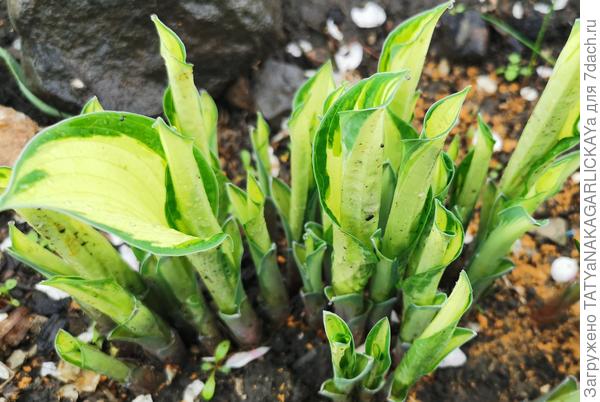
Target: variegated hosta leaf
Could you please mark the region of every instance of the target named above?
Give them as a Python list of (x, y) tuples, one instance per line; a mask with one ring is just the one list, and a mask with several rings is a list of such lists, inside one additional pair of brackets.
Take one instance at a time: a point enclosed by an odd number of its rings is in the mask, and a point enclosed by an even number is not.
[(79, 274), (76, 268), (66, 262), (61, 258), (41, 245), (31, 237), (26, 235), (19, 230), (14, 224), (9, 224), (9, 234), (11, 241), (11, 246), (6, 250), (12, 257), (33, 268), (49, 279), (54, 276), (75, 276)]
[(524, 233), (544, 224), (544, 221), (537, 221), (530, 216), (522, 206), (517, 205), (505, 209), (500, 212), (498, 216), (498, 222), (489, 232), (485, 240), (480, 243), (467, 269), (471, 281), (475, 283), (485, 278), (493, 273), (506, 254), (508, 254), (514, 242), (521, 237)]
[(517, 146), (503, 174), (500, 184), (500, 191), (509, 197), (517, 196), (523, 191), (524, 181), (529, 175), (532, 166), (547, 154), (564, 135), (572, 136), (577, 134), (571, 130), (566, 133), (562, 130), (566, 123), (575, 121), (574, 116), (579, 107), (580, 86), (579, 61), (580, 46), (579, 33), (580, 29), (578, 19), (574, 25), (569, 38), (558, 59), (552, 75), (535, 108), (520, 138)]
[(195, 145), (200, 149), (207, 160), (211, 160), (210, 152), (216, 153), (216, 134), (217, 112), (216, 106), (210, 97), (206, 92), (199, 93), (194, 83), (193, 72), (193, 65), (186, 62), (186, 53), (185, 46), (176, 34), (159, 20), (157, 16), (153, 14), (152, 18), (158, 33), (160, 41), (160, 52), (165, 62), (169, 84), (164, 100), (165, 112), (170, 122), (179, 131), (185, 135), (194, 139)]
[(322, 238), (323, 235), (322, 228), (319, 224), (313, 222), (309, 222), (305, 225), (304, 244), (294, 242), (292, 247), (293, 255), (302, 278), (303, 284), (303, 290), (306, 294), (311, 293), (322, 292), (324, 287), (322, 273), (323, 260), (327, 249), (327, 244)]
[(349, 394), (356, 385), (365, 378), (371, 369), (373, 364), (373, 358), (364, 354), (356, 353), (353, 336), (347, 324), (338, 316), (327, 311), (323, 311), (323, 318), (326, 335), (329, 342), (331, 353), (333, 369), (333, 383), (340, 394)]
[(222, 232), (208, 238), (195, 237), (171, 228), (167, 204), (174, 196), (167, 191), (167, 166), (166, 157), (157, 133), (152, 127), (153, 120), (135, 114), (111, 112), (97, 112), (67, 119), (40, 132), (25, 148), (15, 166), (10, 186), (0, 198), (0, 210), (26, 208), (41, 208), (59, 211), (75, 217), (116, 235), (138, 248), (160, 255), (182, 255), (214, 248), (224, 241), (226, 237)]
[(436, 316), (417, 339), (413, 342), (395, 371), (391, 391), (388, 397), (390, 401), (399, 402), (404, 401), (412, 385), (421, 377), (433, 371), (448, 353), (474, 337), (475, 333), (471, 329), (457, 328), (457, 324), (462, 316), (468, 309), (472, 302), (472, 292), (469, 280), (465, 272), (461, 272), (459, 279), (450, 295)]
[(434, 197), (443, 201), (447, 196), (450, 188), (454, 180), (455, 174), (455, 166), (453, 161), (449, 155), (445, 152), (441, 152), (436, 162), (436, 167), (435, 165), (432, 181), (432, 189)]
[(444, 143), (446, 137), (457, 122), (462, 105), (470, 88), (468, 87), (463, 90), (440, 100), (429, 109), (424, 119), (423, 130), (419, 139), (415, 140), (406, 140), (408, 150), (404, 156), (399, 171), (393, 199), (389, 214), (383, 239), (383, 254), (390, 258), (404, 257), (415, 242), (418, 229), (419, 218), (427, 197), (432, 182), (435, 165)]
[(387, 317), (378, 321), (369, 332), (366, 338), (365, 347), (365, 354), (373, 358), (373, 366), (367, 376), (363, 381), (363, 386), (368, 390), (376, 390), (382, 387), (384, 382), (385, 377), (392, 363), (390, 352), (391, 338), (391, 331), (389, 322)]
[(433, 32), (440, 17), (454, 3), (450, 1), (419, 14), (403, 22), (391, 32), (385, 40), (379, 62), (378, 71), (383, 72), (399, 71), (407, 68), (411, 79), (402, 83), (392, 104), (391, 108), (397, 116), (406, 121), (410, 121), (414, 107), (415, 94)]
[(293, 104), (293, 111), (289, 123), (291, 159), (291, 199), (289, 215), (292, 240), (299, 241), (302, 234), (309, 195), (314, 186), (312, 168), (310, 161), (313, 140), (321, 117), (323, 115), (325, 102), (330, 93), (335, 89), (332, 66), (331, 62), (327, 62), (320, 68), (318, 72), (301, 87), (295, 96)]
[(462, 221), (465, 225), (469, 222), (470, 216), (479, 196), (481, 189), (485, 183), (495, 141), (489, 128), (480, 115), (478, 117), (478, 130), (475, 135), (472, 148), (462, 162), (457, 170), (455, 186), (451, 204), (455, 207)]
[(250, 135), (254, 156), (256, 162), (259, 181), (263, 192), (266, 196), (270, 196), (271, 190), (271, 160), (270, 151), (271, 153), (270, 140), (270, 130), (268, 125), (261, 113), (257, 112), (257, 118), (256, 127), (250, 131)]
[(77, 367), (98, 373), (123, 383), (129, 379), (131, 372), (131, 368), (126, 364), (116, 358), (104, 353), (96, 347), (87, 344), (74, 337), (61, 328), (57, 333), (54, 342), (55, 349), (60, 358), (69, 363)]
[[(459, 256), (462, 250), (464, 237), (464, 232), (460, 222), (453, 213), (446, 209), (439, 200), (435, 200), (431, 226), (429, 232), (425, 233), (417, 249), (411, 257), (408, 275), (417, 275), (441, 267), (446, 267)], [(414, 301), (418, 304), (430, 304), (433, 300), (437, 291), (437, 287), (442, 274), (444, 270), (440, 270), (438, 274), (432, 278), (427, 287), (421, 290), (420, 295), (413, 295)]]
[(0, 193), (2, 192), (8, 187), (12, 171), (11, 167), (0, 166)]

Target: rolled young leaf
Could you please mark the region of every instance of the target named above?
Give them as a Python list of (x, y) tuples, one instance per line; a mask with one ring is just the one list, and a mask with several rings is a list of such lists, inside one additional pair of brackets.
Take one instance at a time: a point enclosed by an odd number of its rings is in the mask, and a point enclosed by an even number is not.
[(262, 114), (258, 111), (257, 116), (256, 128), (251, 129), (250, 134), (254, 158), (256, 162), (258, 177), (261, 188), (266, 197), (270, 197), (271, 193), (271, 180), (270, 137), (270, 129)]
[(291, 194), (289, 216), (289, 221), (291, 241), (300, 241), (305, 220), (306, 209), (310, 194), (314, 187), (312, 168), (310, 158), (313, 140), (319, 123), (319, 119), (324, 111), (324, 104), (328, 96), (335, 89), (332, 66), (331, 62), (327, 62), (299, 89), (294, 98), (292, 115), (289, 122), (291, 161)]
[[(517, 205), (502, 210), (499, 214), (497, 225), (488, 233), (487, 238), (479, 244), (471, 260), (468, 265), (467, 272), (473, 284), (479, 291), (482, 287), (480, 282), (484, 282), (486, 287), (491, 284), (490, 277), (494, 277), (498, 268), (502, 263), (504, 257), (510, 250), (514, 242), (526, 232), (544, 224), (544, 221), (537, 221), (532, 218), (523, 207)], [(481, 293), (476, 293), (477, 298)]]
[(428, 111), (425, 117), (421, 137), (416, 141), (408, 140), (412, 149), (405, 155), (399, 172), (393, 200), (383, 238), (382, 253), (390, 258), (405, 258), (414, 242), (415, 236), (419, 229), (418, 225), (420, 217), (432, 180), (434, 168), (438, 157), (441, 151), (446, 137), (457, 121), (461, 107), (470, 88), (468, 87), (461, 91), (449, 96), (435, 103)]
[(164, 361), (177, 362), (183, 358), (183, 345), (178, 335), (159, 317), (149, 309), (134, 296), (121, 287), (113, 279), (87, 280), (77, 277), (55, 277), (41, 283), (65, 291), (74, 298), (110, 317), (117, 325), (108, 335), (108, 340), (122, 340), (136, 343), (143, 347), (147, 352), (152, 354)]
[(87, 344), (79, 340), (61, 328), (57, 333), (54, 342), (55, 349), (60, 358), (69, 363), (80, 368), (92, 371), (103, 375), (122, 383), (127, 383), (131, 377), (132, 371), (132, 367), (124, 363), (120, 360), (105, 353), (93, 346)]
[(347, 324), (338, 316), (328, 311), (324, 311), (323, 318), (326, 335), (330, 346), (333, 370), (333, 378), (327, 381), (322, 384), (320, 393), (325, 396), (335, 400), (343, 400), (349, 396), (353, 390), (369, 373), (373, 365), (373, 358), (364, 354), (356, 352), (352, 334)]
[(193, 65), (186, 62), (186, 53), (185, 46), (174, 32), (160, 21), (155, 14), (151, 18), (154, 23), (160, 40), (160, 52), (165, 62), (169, 83), (169, 88), (165, 97), (165, 104), (173, 107), (166, 110), (170, 123), (174, 126), (184, 135), (190, 137), (206, 159), (211, 161), (211, 152), (216, 153), (216, 108), (207, 93), (199, 94), (194, 83), (193, 72)]
[(469, 280), (464, 270), (460, 275), (459, 279), (447, 300), (431, 322), (417, 339), (411, 345), (394, 372), (392, 387), (387, 400), (394, 402), (400, 402), (405, 400), (412, 385), (421, 377), (433, 371), (448, 353), (473, 338), (476, 334), (471, 330), (457, 327), (459, 320), (472, 304), (472, 292)]
[(73, 216), (98, 228), (116, 235), (135, 247), (160, 255), (183, 255), (214, 248), (223, 242), (226, 237), (222, 232), (208, 238), (198, 238), (172, 228), (167, 211), (167, 164), (164, 151), (152, 126), (153, 120), (134, 114), (111, 112), (97, 112), (67, 119), (38, 133), (21, 154), (15, 166), (9, 187), (0, 198), (0, 209), (39, 208), (55, 210)]
[(264, 215), (265, 196), (253, 175), (247, 175), (247, 191), (245, 192), (232, 184), (226, 185), (234, 216), (240, 221), (247, 236), (251, 254), (256, 270), (262, 297), (267, 308), (267, 314), (276, 322), (281, 322), (286, 319), (289, 311), (289, 304), (287, 292), (277, 263), (276, 248), (269, 235)]
[(475, 135), (472, 148), (463, 160), (457, 170), (456, 178), (451, 203), (458, 213), (460, 219), (465, 226), (468, 224), (473, 210), (486, 179), (488, 168), (491, 158), (495, 141), (489, 127), (483, 120), (482, 116), (478, 114), (478, 129)]
[(397, 92), (391, 109), (397, 116), (406, 121), (410, 121), (413, 113), (415, 94), (433, 32), (440, 17), (454, 2), (449, 1), (414, 16), (403, 22), (391, 32), (385, 40), (379, 61), (378, 72), (394, 72), (406, 68), (409, 72), (410, 80), (403, 82)]
[(96, 96), (94, 96), (84, 104), (83, 108), (82, 106), (81, 114), (85, 114), (104, 111), (104, 109)]
[(362, 383), (362, 387), (361, 391), (369, 394), (373, 394), (383, 388), (385, 381), (385, 377), (392, 364), (390, 352), (391, 336), (391, 331), (388, 319), (384, 317), (371, 328), (366, 338), (365, 347), (365, 354), (373, 358), (373, 365), (369, 373)]
[(523, 191), (524, 179), (529, 177), (530, 169), (536, 162), (551, 150), (560, 139), (566, 122), (571, 119), (575, 109), (579, 109), (580, 78), (579, 51), (580, 43), (579, 36), (580, 26), (578, 19), (572, 29), (569, 39), (561, 52), (553, 71), (552, 75), (523, 131), (516, 148), (503, 174), (499, 187), (500, 191), (508, 197), (514, 197)]

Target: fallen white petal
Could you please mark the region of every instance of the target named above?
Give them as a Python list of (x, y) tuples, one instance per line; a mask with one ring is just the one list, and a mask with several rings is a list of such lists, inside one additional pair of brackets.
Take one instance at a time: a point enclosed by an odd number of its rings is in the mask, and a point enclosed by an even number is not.
[(302, 54), (302, 50), (298, 44), (294, 42), (290, 42), (286, 47), (286, 52), (293, 56), (294, 57), (299, 58)]
[(439, 365), (439, 368), (450, 367), (460, 367), (465, 364), (467, 360), (467, 356), (465, 354), (460, 348), (456, 348), (445, 357)]
[(578, 263), (575, 259), (567, 257), (562, 256), (557, 258), (552, 262), (551, 269), (551, 275), (554, 281), (561, 283), (569, 282), (573, 281), (576, 277), (579, 271)]
[(200, 380), (197, 379), (191, 383), (185, 388), (182, 399), (182, 402), (194, 402), (201, 392), (204, 387), (204, 383)]
[(553, 3), (555, 12), (563, 9), (566, 8), (567, 4), (568, 4), (569, 0), (554, 0)]
[(127, 245), (122, 245), (119, 249), (119, 253), (120, 253), (124, 261), (132, 268), (136, 271), (139, 271), (139, 262), (136, 257), (131, 248)]
[(49, 361), (47, 362), (43, 362), (40, 370), (40, 374), (38, 374), (42, 377), (48, 376), (57, 377), (58, 375), (58, 370), (56, 364), (53, 362)]
[(361, 44), (357, 42), (353, 42), (343, 46), (342, 45), (334, 57), (337, 66), (340, 71), (350, 71), (355, 69), (361, 64), (363, 56), (363, 48)]
[(531, 102), (537, 100), (539, 96), (539, 92), (534, 88), (530, 87), (524, 87), (520, 89), (520, 95), (526, 100)]
[(153, 400), (150, 394), (144, 394), (142, 395), (138, 395), (134, 400), (133, 398), (132, 402), (153, 402)]
[(387, 17), (384, 9), (379, 5), (373, 2), (368, 2), (362, 7), (355, 7), (351, 9), (351, 18), (354, 23), (361, 28), (374, 28), (380, 26), (385, 22)]
[(228, 358), (224, 366), (231, 368), (240, 368), (245, 366), (252, 361), (261, 357), (267, 353), (271, 348), (266, 346), (262, 346), (255, 349), (248, 351), (235, 353)]
[(344, 36), (343, 35), (343, 34), (335, 23), (330, 17), (326, 22), (326, 29), (330, 36), (338, 41), (342, 41)]
[(552, 67), (546, 66), (539, 66), (536, 68), (536, 72), (541, 78), (548, 79), (552, 75), (553, 69)]
[(534, 6), (534, 10), (542, 14), (547, 14), (550, 12), (551, 8), (549, 4), (543, 3), (535, 3)]
[(518, 2), (515, 2), (512, 8), (512, 14), (514, 18), (518, 19), (522, 19), (524, 15), (524, 9), (522, 4), (520, 1), (516, 1)]
[(61, 300), (69, 297), (69, 294), (63, 291), (50, 286), (44, 285), (39, 283), (35, 285), (35, 289), (45, 294), (50, 298), (54, 300)]
[(490, 76), (486, 75), (482, 75), (477, 77), (477, 88), (478, 88), (489, 94), (491, 94), (496, 93), (497, 89), (497, 83)]

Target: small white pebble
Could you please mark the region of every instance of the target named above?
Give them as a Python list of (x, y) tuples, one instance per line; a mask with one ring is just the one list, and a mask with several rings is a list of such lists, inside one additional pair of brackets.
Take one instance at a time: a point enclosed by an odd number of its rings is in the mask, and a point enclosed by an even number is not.
[(314, 76), (316, 74), (316, 70), (313, 69), (309, 69), (304, 71), (304, 75), (306, 78), (310, 78)]
[(550, 384), (546, 384), (540, 387), (540, 392), (542, 395), (548, 393), (550, 391), (551, 387), (551, 385)]
[(555, 12), (556, 11), (563, 10), (567, 5), (569, 1), (570, 0), (554, 0), (553, 3)]
[(189, 384), (185, 389), (182, 398), (182, 402), (194, 402), (201, 392), (204, 387), (204, 383), (200, 380), (197, 379)]
[(12, 243), (10, 237), (6, 237), (0, 244), (0, 250), (1, 252), (5, 251), (12, 246)]
[(50, 286), (44, 285), (39, 283), (35, 285), (35, 289), (45, 294), (50, 298), (54, 300), (61, 300), (69, 297), (69, 294), (63, 291)]
[(516, 254), (522, 252), (523, 250), (522, 242), (519, 238), (513, 245), (511, 251)]
[(579, 269), (578, 263), (575, 259), (567, 257), (562, 256), (557, 258), (552, 262), (551, 269), (551, 275), (554, 281), (561, 283), (569, 282), (575, 279), (578, 273)]
[(539, 95), (539, 93), (535, 88), (529, 87), (522, 87), (520, 91), (520, 95), (526, 100), (532, 102), (538, 99)]
[(297, 58), (302, 56), (302, 50), (298, 44), (294, 42), (290, 42), (290, 43), (286, 45), (286, 52), (293, 56)]
[[(578, 172), (574, 172), (571, 177), (574, 183), (579, 183), (580, 181), (580, 173)], [(1, 322), (1, 318), (0, 320)]]
[(522, 4), (520, 1), (516, 1), (518, 2), (515, 2), (512, 8), (512, 14), (514, 18), (518, 19), (522, 19), (524, 15), (524, 9)]
[(330, 36), (338, 41), (342, 41), (344, 37), (343, 34), (335, 23), (330, 17), (326, 22), (326, 27), (327, 31)]
[(493, 146), (493, 152), (498, 152), (502, 150), (503, 146), (503, 141), (502, 137), (495, 132), (492, 132), (493, 140), (494, 138), (495, 142)]
[(304, 53), (310, 52), (313, 48), (312, 44), (309, 41), (302, 39), (298, 41), (298, 45), (300, 48)]
[(129, 246), (124, 244), (125, 245), (120, 246), (119, 248), (119, 252), (121, 255), (124, 261), (132, 268), (136, 271), (140, 270), (139, 269), (139, 262), (136, 257), (132, 250)]
[(171, 364), (167, 364), (165, 367), (164, 372), (165, 370), (166, 383), (167, 385), (171, 384), (171, 383), (177, 374), (179, 370), (178, 370), (177, 366)]
[(439, 365), (439, 368), (452, 367), (460, 367), (464, 365), (467, 361), (467, 357), (463, 351), (458, 347), (451, 352), (443, 359)]
[(81, 89), (85, 88), (85, 84), (84, 83), (81, 79), (77, 78), (75, 78), (70, 81), (71, 88), (72, 87), (75, 89)]
[(150, 394), (144, 394), (142, 395), (138, 395), (134, 400), (133, 398), (132, 402), (153, 402), (153, 400)]
[(395, 310), (392, 310), (391, 315), (391, 322), (394, 323), (400, 323), (400, 320), (398, 315)]
[(360, 345), (355, 349), (357, 353), (364, 353), (366, 348), (366, 343), (363, 343)]
[(438, 70), (441, 76), (443, 77), (447, 77), (450, 72), (450, 66), (447, 59), (446, 58), (442, 58), (444, 59), (441, 59), (439, 64), (438, 65)]
[(542, 14), (548, 14), (551, 10), (551, 8), (549, 4), (543, 3), (535, 3), (534, 6), (534, 10)]
[(8, 316), (8, 314), (4, 312), (3, 312), (1, 313), (0, 314), (0, 322), (4, 321)]
[(464, 237), (464, 244), (469, 244), (474, 240), (474, 236), (471, 233), (467, 232)]
[(12, 372), (5, 364), (0, 361), (0, 380), (7, 380), (11, 377), (12, 373)]
[(22, 46), (22, 44), (20, 36), (19, 38), (15, 39), (12, 44), (12, 48), (14, 48), (16, 50), (20, 51)]
[(363, 56), (363, 48), (361, 44), (357, 42), (353, 42), (346, 45), (341, 46), (337, 53), (335, 55), (335, 61), (337, 66), (340, 71), (350, 71), (355, 69), (361, 64)]
[(55, 377), (57, 377), (58, 373), (57, 367), (55, 363), (50, 361), (46, 362), (43, 362), (40, 370), (40, 374), (38, 374), (42, 377), (50, 376)]
[(497, 83), (488, 75), (482, 75), (477, 77), (477, 87), (487, 93), (490, 94), (496, 93), (497, 89)]
[(379, 5), (371, 1), (366, 3), (363, 7), (353, 7), (351, 10), (351, 18), (354, 23), (360, 28), (374, 28), (382, 25), (386, 21), (387, 17), (384, 9)]
[(536, 68), (536, 72), (541, 78), (548, 79), (552, 75), (553, 69), (552, 67), (546, 66), (539, 66)]
[(85, 343), (89, 343), (92, 342), (94, 334), (94, 325), (90, 325), (86, 330), (77, 336), (77, 339)]

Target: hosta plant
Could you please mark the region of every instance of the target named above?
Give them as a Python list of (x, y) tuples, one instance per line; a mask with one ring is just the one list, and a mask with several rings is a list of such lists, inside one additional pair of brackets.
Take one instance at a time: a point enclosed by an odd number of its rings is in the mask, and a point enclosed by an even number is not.
[[(174, 32), (153, 16), (169, 81), (163, 99), (164, 117), (154, 119), (131, 113), (105, 110), (95, 97), (84, 106), (81, 114), (44, 129), (25, 148), (13, 169), (0, 169), (0, 210), (15, 209), (34, 229), (28, 235), (12, 227), (10, 253), (48, 278), (46, 284), (69, 292), (108, 340), (132, 341), (163, 361), (176, 361), (183, 355), (179, 333), (196, 332), (205, 348), (213, 350), (223, 338), (230, 338), (243, 348), (257, 344), (261, 338), (261, 321), (245, 291), (241, 273), (245, 242), (259, 285), (258, 309), (275, 325), (284, 321), (288, 313), (288, 291), (280, 269), (268, 207), (275, 205), (287, 242), (287, 259), (298, 273), (307, 321), (317, 326), (329, 302), (334, 312), (325, 312), (324, 323), (332, 354), (333, 378), (324, 383), (320, 393), (339, 401), (357, 396), (366, 401), (385, 388), (390, 400), (402, 402), (417, 379), (435, 369), (447, 354), (473, 337), (473, 332), (456, 326), (475, 296), (481, 295), (497, 277), (509, 271), (513, 265), (505, 258), (515, 240), (540, 223), (530, 216), (542, 202), (555, 194), (578, 165), (578, 82), (579, 27), (577, 23), (499, 184), (487, 177), (494, 143), (490, 129), (481, 115), (465, 157), (457, 136), (446, 146), (470, 91), (468, 86), (433, 103), (421, 121), (413, 121), (420, 76), (435, 26), (451, 1), (408, 19), (392, 31), (384, 43), (377, 73), (356, 83), (336, 86), (331, 62), (326, 63), (297, 91), (289, 124), (292, 186), (272, 175), (268, 126), (260, 113), (251, 134), (254, 168), (247, 153), (242, 156), (248, 171), (244, 189), (230, 183), (220, 166), (217, 143), (217, 108), (207, 92), (197, 90), (183, 44)], [(121, 238), (133, 248), (140, 263), (139, 273), (130, 269), (101, 231)], [(479, 227), (472, 253), (462, 252), (466, 229), (480, 202)], [(447, 266), (467, 264), (449, 296), (440, 289)], [(391, 369), (390, 350), (395, 342), (405, 354), (386, 387), (386, 373)], [(387, 318), (395, 308), (401, 315), (399, 336), (392, 339)], [(120, 371), (112, 376), (124, 382), (125, 368)], [(366, 337), (365, 353), (355, 350)], [(103, 371), (104, 358), (97, 354), (98, 368)]]

